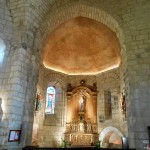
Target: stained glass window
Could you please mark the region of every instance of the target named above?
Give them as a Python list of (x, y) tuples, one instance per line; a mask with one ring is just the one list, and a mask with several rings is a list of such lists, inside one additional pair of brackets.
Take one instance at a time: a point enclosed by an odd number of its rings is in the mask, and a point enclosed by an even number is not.
[(46, 101), (46, 106), (45, 113), (50, 114), (54, 114), (55, 102), (55, 88), (53, 87), (49, 87), (47, 88)]

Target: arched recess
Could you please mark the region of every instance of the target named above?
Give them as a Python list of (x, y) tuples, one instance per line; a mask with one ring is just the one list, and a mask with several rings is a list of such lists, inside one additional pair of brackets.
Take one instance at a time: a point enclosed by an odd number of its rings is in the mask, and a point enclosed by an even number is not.
[[(46, 113), (46, 110), (45, 113), (45, 117), (44, 124), (47, 125), (61, 126), (63, 125), (64, 115), (64, 95), (62, 86), (60, 82), (56, 80), (57, 81), (50, 81), (47, 86), (47, 88), (49, 87), (53, 87), (55, 90), (55, 94), (54, 109), (54, 113)], [(45, 99), (45, 110), (46, 108), (46, 98)], [(46, 97), (46, 95), (44, 96)]]
[(119, 40), (121, 48), (120, 55), (121, 53), (121, 71), (122, 73), (125, 69), (124, 65), (126, 64), (126, 52), (124, 43), (124, 39), (122, 30), (119, 25), (117, 21), (109, 14), (107, 12), (97, 8), (89, 6), (86, 4), (77, 3), (80, 2), (78, 1), (75, 3), (73, 3), (61, 6), (58, 8), (54, 10), (51, 10), (51, 8), (45, 17), (44, 17), (41, 25), (40, 26), (35, 38), (34, 47), (35, 52), (38, 51), (39, 51), (40, 56), (42, 56), (42, 50), (44, 43), (44, 42), (49, 34), (50, 34), (60, 25), (66, 22), (71, 19), (79, 16), (89, 18), (102, 23), (107, 26), (113, 31), (115, 32)]
[[(40, 26), (38, 31), (37, 32), (35, 39), (34, 49), (35, 51), (39, 50), (40, 54), (39, 56), (42, 58), (42, 50), (44, 43), (44, 42), (49, 34), (50, 34), (60, 25), (66, 22), (71, 19), (79, 16), (84, 17), (95, 20), (95, 21), (103, 23), (105, 25), (115, 32), (117, 37), (118, 37), (121, 49), (120, 50), (121, 61), (120, 68), (121, 89), (123, 89), (125, 87), (125, 83), (123, 82), (127, 82), (123, 79), (127, 77), (124, 77), (126, 70), (127, 64), (126, 66), (127, 62), (126, 50), (124, 42), (124, 37), (123, 32), (118, 22), (122, 22), (119, 20), (115, 20), (110, 14), (105, 11), (101, 9), (90, 6), (86, 3), (80, 3), (80, 1), (78, 1), (76, 2), (67, 4), (60, 7), (56, 9), (51, 9), (43, 19), (42, 23)], [(120, 18), (115, 16), (115, 18), (119, 19)]]
[[(125, 87), (126, 81), (124, 76), (126, 71), (127, 63), (126, 48), (125, 48), (123, 31), (122, 30), (118, 22), (122, 22), (119, 20), (115, 20), (110, 14), (105, 11), (101, 9), (90, 6), (86, 3), (80, 3), (80, 1), (76, 1), (78, 2), (70, 3), (69, 3), (60, 7), (56, 9), (51, 9), (43, 19), (43, 20), (36, 35), (34, 45), (34, 49), (35, 51), (39, 50), (41, 58), (42, 58), (42, 50), (44, 43), (44, 42), (49, 34), (50, 34), (60, 25), (66, 22), (71, 19), (79, 16), (84, 17), (95, 20), (95, 21), (103, 23), (105, 25), (115, 32), (117, 37), (118, 37), (121, 49), (120, 50), (121, 61), (120, 68), (121, 89), (123, 89)], [(119, 19), (120, 18), (115, 16), (115, 18)]]
[[(95, 21), (103, 23), (105, 25), (115, 32), (119, 40), (121, 48), (120, 51), (121, 59), (120, 70), (120, 74), (121, 84), (126, 81), (124, 75), (125, 70), (126, 72), (126, 65), (127, 61), (126, 50), (124, 43), (124, 36), (121, 28), (118, 22), (122, 22), (119, 20), (115, 20), (110, 14), (105, 11), (101, 9), (90, 6), (89, 5), (85, 3), (80, 3), (78, 0), (77, 2), (64, 5), (63, 5), (56, 9), (51, 9), (43, 19), (42, 23), (40, 26), (35, 38), (34, 50), (39, 50), (41, 58), (42, 58), (42, 50), (44, 43), (44, 42), (49, 34), (50, 34), (60, 25), (66, 22), (71, 19), (79, 16), (84, 17), (95, 20)], [(119, 17), (114, 17), (117, 18)], [(121, 87), (122, 89), (122, 84)]]
[(80, 88), (86, 90), (88, 94), (91, 94), (92, 96), (92, 91), (88, 88), (84, 86), (79, 86), (81, 87), (76, 87), (72, 92), (72, 94), (75, 94)]
[[(118, 22), (122, 22), (119, 20), (115, 20), (110, 14), (105, 11), (101, 9), (90, 6), (89, 5), (85, 3), (80, 3), (78, 0), (77, 2), (64, 5), (56, 9), (49, 10), (49, 11), (45, 17), (44, 16), (43, 21), (38, 30), (35, 39), (34, 50), (39, 50), (41, 58), (42, 58), (42, 50), (44, 43), (44, 42), (49, 34), (50, 34), (60, 25), (66, 22), (71, 19), (79, 16), (84, 17), (95, 20), (95, 21), (103, 23), (105, 25), (115, 32), (117, 37), (118, 37), (121, 49), (120, 50), (121, 61), (120, 68), (120, 76), (121, 90), (123, 89), (124, 91), (125, 87), (125, 84), (127, 87), (127, 84), (125, 78), (128, 78), (125, 76), (127, 65), (127, 59), (126, 50), (124, 42), (124, 37), (123, 32)], [(120, 17), (116, 17), (114, 18), (118, 18)]]
[(48, 69), (45, 69), (43, 75), (42, 73), (43, 78), (45, 78), (46, 79), (44, 85), (45, 83), (45, 87), (46, 86), (50, 85), (51, 82), (56, 81), (60, 83), (62, 87), (63, 91), (67, 85), (66, 82), (66, 78), (64, 77), (67, 77), (62, 74), (59, 74), (53, 71), (52, 70), (50, 74)]
[(124, 135), (120, 132), (122, 131), (120, 131), (116, 128), (111, 126), (104, 128), (101, 132), (99, 136), (99, 140), (101, 141), (101, 145), (104, 146), (105, 146), (105, 143), (109, 144), (110, 142), (112, 144), (114, 141), (114, 144), (117, 144), (121, 146), (122, 142), (121, 144), (121, 139), (123, 136)]
[(38, 49), (41, 51), (45, 40), (48, 35), (50, 34), (60, 25), (71, 19), (79, 16), (88, 18), (102, 23), (107, 26), (113, 31), (115, 32), (117, 37), (118, 37), (121, 47), (121, 55), (125, 52), (125, 48), (124, 43), (123, 33), (117, 21), (110, 15), (107, 12), (100, 9), (89, 6), (85, 4), (77, 3), (70, 4), (66, 5), (62, 5), (64, 6), (58, 8), (58, 9), (48, 13), (47, 14), (43, 19), (43, 21), (37, 33), (35, 41), (34, 49)]

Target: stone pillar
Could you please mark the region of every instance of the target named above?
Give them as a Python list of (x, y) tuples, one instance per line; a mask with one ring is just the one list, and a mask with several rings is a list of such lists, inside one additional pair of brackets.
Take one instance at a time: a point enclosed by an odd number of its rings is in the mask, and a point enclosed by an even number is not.
[(92, 96), (93, 100), (94, 110), (94, 115), (96, 115), (92, 117), (94, 117), (94, 123), (98, 124), (97, 123), (97, 93), (95, 92), (94, 94), (94, 91)]
[[(149, 117), (150, 111), (149, 98), (150, 96), (148, 87), (150, 86), (148, 82), (145, 82), (145, 87), (144, 87), (140, 85), (142, 82), (138, 82), (139, 86), (138, 86), (135, 88), (132, 87), (134, 86), (131, 86), (129, 98), (127, 105), (127, 111), (128, 109), (127, 115), (129, 140), (129, 146), (132, 148), (136, 147), (137, 149), (138, 150), (146, 148), (148, 143), (148, 134), (147, 126), (149, 126), (150, 125), (150, 121)], [(145, 142), (146, 140), (147, 142)]]
[[(145, 141), (148, 140), (148, 132), (147, 128), (150, 124), (149, 114), (150, 114), (150, 86), (150, 78), (149, 80), (150, 73), (149, 69), (150, 59), (149, 60), (150, 54), (150, 50), (146, 49), (147, 45), (141, 44), (137, 40), (136, 43), (137, 47), (143, 47), (140, 49), (136, 49), (136, 52), (131, 50), (130, 52), (130, 56), (128, 58), (128, 68), (126, 81), (126, 85), (130, 85), (126, 88), (126, 98), (127, 118), (128, 126), (129, 144), (130, 148), (135, 148), (138, 150), (145, 149), (146, 147)], [(132, 43), (130, 43), (130, 49), (134, 48), (133, 47)], [(142, 35), (142, 37), (146, 39), (146, 35)], [(134, 55), (135, 56), (134, 58), (130, 57)]]
[[(22, 145), (29, 145), (30, 143), (32, 131), (33, 115), (34, 107), (36, 79), (36, 71), (32, 69), (34, 68), (31, 58), (32, 58), (28, 49), (25, 49), (21, 47), (22, 48), (16, 48), (13, 54), (12, 52), (6, 62), (6, 66), (5, 71), (6, 70), (5, 74), (6, 78), (4, 76), (2, 81), (6, 83), (5, 84), (3, 91), (2, 90), (3, 96), (3, 118), (1, 122), (0, 123), (0, 128), (3, 129), (5, 126), (5, 130), (0, 130), (2, 131), (3, 138), (1, 137), (2, 141), (0, 141), (2, 144), (1, 148), (6, 148), (9, 150), (16, 150), (22, 147)], [(15, 129), (13, 130), (17, 130), (21, 128), (22, 126), (22, 134), (20, 143), (18, 142), (7, 142), (8, 138), (9, 131)]]

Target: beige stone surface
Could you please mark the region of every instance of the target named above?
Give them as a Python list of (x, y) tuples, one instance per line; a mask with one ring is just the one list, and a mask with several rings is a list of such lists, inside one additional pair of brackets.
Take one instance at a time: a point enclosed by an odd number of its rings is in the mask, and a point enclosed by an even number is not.
[[(99, 131), (112, 124), (116, 126), (119, 129), (118, 125), (120, 121), (120, 129), (129, 139), (129, 146), (138, 150), (144, 149), (146, 146), (142, 139), (148, 140), (147, 128), (150, 124), (149, 116), (150, 112), (150, 107), (149, 103), (150, 91), (149, 93), (150, 81), (149, 77), (150, 75), (150, 39), (149, 41), (150, 33), (150, 22), (149, 18), (150, 10), (150, 1), (146, 0), (123, 0), (119, 1), (115, 0), (55, 0), (32, 0), (28, 1), (22, 0), (17, 0), (13, 1), (7, 0), (0, 0), (0, 37), (4, 42), (6, 46), (4, 58), (0, 66), (0, 97), (2, 97), (2, 103), (3, 115), (0, 124), (0, 137), (0, 149), (8, 149), (13, 150), (22, 149), (23, 146), (31, 144), (34, 110), (34, 105), (37, 88), (37, 80), (41, 69), (39, 69), (42, 63), (42, 59), (44, 43), (49, 36), (61, 25), (79, 16), (87, 18), (103, 24), (109, 28), (117, 36), (120, 46), (120, 55), (121, 61), (119, 69), (120, 79), (118, 90), (125, 93), (127, 104), (127, 120), (125, 120), (125, 116), (117, 116), (116, 105), (112, 108), (114, 108), (112, 115), (116, 121), (107, 120), (103, 123), (99, 125)], [(103, 114), (106, 103), (103, 93), (104, 90), (108, 90), (109, 88), (114, 89), (113, 95), (116, 96), (116, 85), (119, 84), (115, 82), (118, 77), (112, 73), (108, 73), (106, 76), (102, 73), (92, 76), (84, 76), (90, 86), (95, 80), (98, 84), (99, 93), (98, 100), (99, 115), (106, 115)], [(83, 76), (67, 76), (53, 72), (45, 71), (42, 80), (39, 81), (41, 86), (40, 90), (47, 86), (48, 81), (56, 80), (59, 79), (63, 87), (65, 94), (66, 80), (76, 86)], [(37, 122), (40, 120), (39, 124), (41, 128), (41, 133), (40, 131), (42, 142), (39, 144), (49, 146), (48, 143), (53, 146), (55, 139), (60, 139), (60, 134), (55, 136), (48, 132), (45, 136), (41, 135), (43, 130), (47, 131), (44, 127), (42, 130), (43, 117), (41, 112), (41, 118), (37, 118)], [(22, 126), (23, 135), (21, 143), (11, 143), (8, 142), (9, 129), (20, 129), (21, 124)], [(53, 133), (53, 128), (49, 127), (45, 127)], [(66, 111), (66, 104), (64, 104), (63, 110)], [(63, 134), (63, 126), (59, 131)], [(126, 121), (128, 125), (128, 129), (127, 130)], [(52, 138), (48, 139), (47, 140), (47, 136)], [(65, 123), (65, 117), (63, 121)]]
[(72, 75), (91, 74), (95, 74), (118, 67), (120, 63), (120, 45), (115, 33), (108, 28), (108, 27), (103, 24), (88, 18), (81, 17), (77, 17), (64, 23), (59, 26), (49, 35), (44, 43), (43, 52), (43, 63), (45, 67), (50, 69)]

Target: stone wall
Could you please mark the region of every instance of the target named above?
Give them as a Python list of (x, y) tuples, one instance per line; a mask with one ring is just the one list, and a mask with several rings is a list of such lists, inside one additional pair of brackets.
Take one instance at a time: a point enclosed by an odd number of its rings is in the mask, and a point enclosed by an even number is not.
[[(150, 105), (147, 105), (148, 102), (149, 92), (148, 88), (150, 84), (149, 83), (149, 58), (149, 24), (148, 16), (149, 12), (150, 2), (145, 0), (139, 1), (134, 0), (132, 1), (124, 1), (116, 2), (115, 0), (107, 1), (85, 1), (81, 0), (77, 2), (75, 1), (59, 1), (59, 3), (54, 4), (51, 10), (51, 14), (48, 14), (45, 18), (45, 25), (43, 22), (42, 27), (37, 34), (38, 40), (37, 38), (36, 44), (46, 38), (46, 35), (51, 33), (59, 24), (70, 19), (71, 18), (79, 15), (93, 19), (102, 22), (112, 29), (116, 34), (120, 40), (121, 48), (121, 59), (122, 59), (120, 71), (121, 79), (121, 90), (126, 93), (127, 106), (127, 110), (129, 134), (129, 143), (131, 148), (135, 147), (140, 149), (144, 147), (143, 140), (148, 139), (147, 128), (148, 124), (149, 126), (148, 116), (144, 114), (149, 114), (149, 110)], [(102, 15), (101, 10), (108, 13)], [(139, 103), (143, 105), (139, 108)], [(56, 8), (60, 8), (56, 12)], [(112, 14), (110, 18), (108, 14)], [(42, 42), (40, 43), (41, 47), (42, 47)], [(115, 30), (113, 28), (115, 24)]]
[[(37, 92), (41, 92), (42, 94), (42, 108), (36, 113), (34, 117), (33, 131), (33, 137), (32, 144), (35, 145), (50, 147), (59, 146), (61, 145), (61, 138), (64, 138), (65, 127), (66, 113), (66, 89), (69, 82), (74, 87), (79, 86), (81, 80), (85, 80), (86, 81), (86, 85), (90, 85), (92, 86), (94, 82), (95, 83), (97, 84), (98, 98), (97, 96), (97, 113), (98, 133), (100, 133), (105, 128), (109, 126), (112, 126), (118, 128), (125, 136), (127, 131), (124, 127), (122, 123), (126, 124), (126, 122), (124, 122), (122, 113), (120, 107), (120, 86), (119, 69), (115, 69), (98, 75), (96, 76), (70, 76), (45, 69), (41, 66), (37, 88)], [(61, 101), (60, 99), (62, 98), (62, 104), (61, 102), (57, 107), (57, 102), (56, 105), (56, 110), (59, 106), (59, 110), (63, 110), (61, 112), (62, 117), (58, 118), (57, 118), (59, 123), (59, 119), (61, 120), (62, 124), (57, 123), (56, 120), (57, 112), (53, 115), (49, 115), (49, 116), (45, 114), (45, 109), (46, 103), (45, 105), (46, 97), (46, 90), (49, 85), (53, 82), (61, 83), (62, 87), (62, 89), (63, 97), (59, 97), (56, 101)], [(104, 103), (105, 102), (104, 97), (104, 91), (109, 89), (111, 92), (111, 106), (112, 117), (110, 118), (105, 118), (103, 122), (100, 121), (99, 118), (100, 115), (104, 115), (105, 108)], [(56, 92), (57, 94), (57, 89), (55, 84)], [(56, 122), (55, 124), (53, 123)]]
[[(98, 96), (97, 115), (97, 119), (99, 123), (99, 134), (105, 128), (109, 126), (112, 126), (116, 128), (122, 132), (124, 136), (127, 136), (127, 124), (125, 115), (122, 113), (121, 108), (121, 93), (120, 84), (119, 69), (116, 69), (109, 71), (99, 75), (97, 78), (98, 90)], [(110, 100), (110, 108), (107, 107), (107, 103), (108, 97)], [(108, 93), (111, 95), (106, 97), (106, 93)], [(110, 113), (109, 115), (107, 114)]]
[[(150, 62), (149, 58), (150, 54), (149, 52), (150, 44), (149, 40), (150, 32), (149, 26), (150, 26), (149, 16), (150, 10), (150, 1), (144, 0), (124, 0), (120, 1), (114, 0), (78, 0), (80, 1), (72, 0), (48, 0), (42, 1), (31, 0), (26, 1), (22, 0), (9, 1), (1, 0), (0, 5), (0, 37), (4, 42), (6, 46), (4, 59), (2, 64), (0, 67), (0, 92), (2, 99), (3, 119), (1, 123), (1, 130), (5, 132), (0, 133), (0, 143), (4, 148), (8, 145), (15, 150), (19, 143), (7, 143), (9, 129), (14, 128), (19, 128), (22, 123), (25, 124), (25, 130), (29, 131), (23, 138), (21, 144), (26, 145), (30, 143), (30, 134), (33, 118), (33, 110), (28, 114), (27, 108), (33, 109), (34, 104), (36, 83), (38, 72), (38, 62), (40, 62), (39, 58), (42, 53), (42, 46), (47, 35), (51, 33), (60, 24), (74, 17), (79, 16), (87, 17), (101, 22), (105, 24), (114, 31), (119, 39), (121, 47), (121, 58), (122, 60), (120, 70), (120, 79), (121, 91), (124, 91), (126, 95), (127, 105), (127, 111), (129, 138), (129, 143), (131, 148), (143, 149), (144, 145), (143, 140), (148, 140), (147, 128), (150, 124), (149, 117), (150, 109), (149, 100), (150, 94), (149, 89), (150, 83), (149, 74), (150, 76), (149, 66)], [(16, 107), (20, 111), (20, 115), (15, 113)], [(22, 119), (24, 108), (26, 114), (23, 120)], [(12, 124), (12, 120), (16, 120), (14, 124)], [(27, 71), (32, 68), (31, 72)], [(92, 76), (90, 80), (94, 80)], [(113, 93), (117, 93), (115, 89)], [(24, 64), (25, 59), (27, 62)]]
[(129, 141), (130, 147), (135, 147), (138, 149), (142, 149), (147, 146), (143, 143), (144, 140), (148, 140), (148, 132), (147, 128), (150, 124), (149, 116), (150, 110), (149, 100), (150, 94), (149, 90), (150, 84), (150, 77), (149, 79), (150, 71), (149, 72), (150, 64), (150, 43), (149, 39), (150, 33), (150, 21), (147, 19), (149, 15), (150, 11), (150, 1), (139, 1), (133, 6), (135, 7), (131, 7), (130, 12), (123, 21), (127, 23), (124, 23), (123, 27), (125, 38), (125, 43), (127, 51), (127, 60), (128, 58), (127, 71), (125, 75), (128, 77), (125, 80), (126, 84), (127, 98), (127, 102), (128, 118), (127, 123), (128, 121)]
[(0, 111), (0, 149), (2, 149), (6, 148), (6, 144), (7, 144), (9, 130), (8, 129), (9, 123), (7, 122), (11, 119), (10, 118), (8, 114), (8, 109), (9, 109), (11, 104), (8, 105), (9, 100), (9, 96), (11, 93), (11, 82), (9, 79), (11, 71), (11, 66), (10, 49), (12, 33), (12, 19), (8, 8), (6, 4), (6, 1), (2, 0), (1, 2), (0, 0), (0, 100), (1, 98)]
[[(35, 93), (34, 89), (35, 89), (36, 76), (35, 61), (30, 52), (31, 50), (25, 43), (21, 43), (20, 39), (22, 39), (21, 36), (24, 32), (21, 31), (25, 30), (24, 26), (18, 26), (19, 18), (25, 17), (24, 13), (18, 13), (22, 9), (19, 7), (24, 7), (23, 3), (18, 1), (13, 2), (2, 0), (0, 3), (0, 11), (1, 9), (0, 18), (0, 37), (1, 41), (5, 44), (4, 55), (3, 60), (0, 65), (0, 96), (2, 100), (2, 113), (3, 113), (0, 124), (0, 149), (4, 149), (6, 148), (11, 150), (21, 149), (23, 144), (30, 144), (31, 140), (32, 127), (33, 121), (33, 106), (34, 98)], [(8, 142), (8, 136), (10, 130), (20, 129), (22, 126), (22, 133), (25, 137), (21, 137), (21, 145), (17, 142)], [(0, 50), (2, 53), (2, 44)], [(31, 113), (29, 110), (31, 106)]]
[[(42, 96), (42, 105), (41, 109), (37, 112), (35, 112), (34, 118), (33, 129), (33, 133), (32, 137), (33, 137), (32, 141), (32, 145), (37, 145), (45, 147), (59, 147), (61, 144), (61, 138), (65, 138), (64, 137), (63, 133), (65, 132), (65, 126), (66, 106), (65, 96), (66, 80), (66, 75), (61, 74), (49, 71), (49, 70), (43, 68), (43, 66), (39, 67), (41, 68), (39, 72), (39, 77), (37, 87), (37, 92), (41, 92)], [(54, 115), (47, 114), (45, 113), (46, 101), (46, 91), (48, 86), (54, 86), (56, 91), (56, 100), (54, 112)]]

